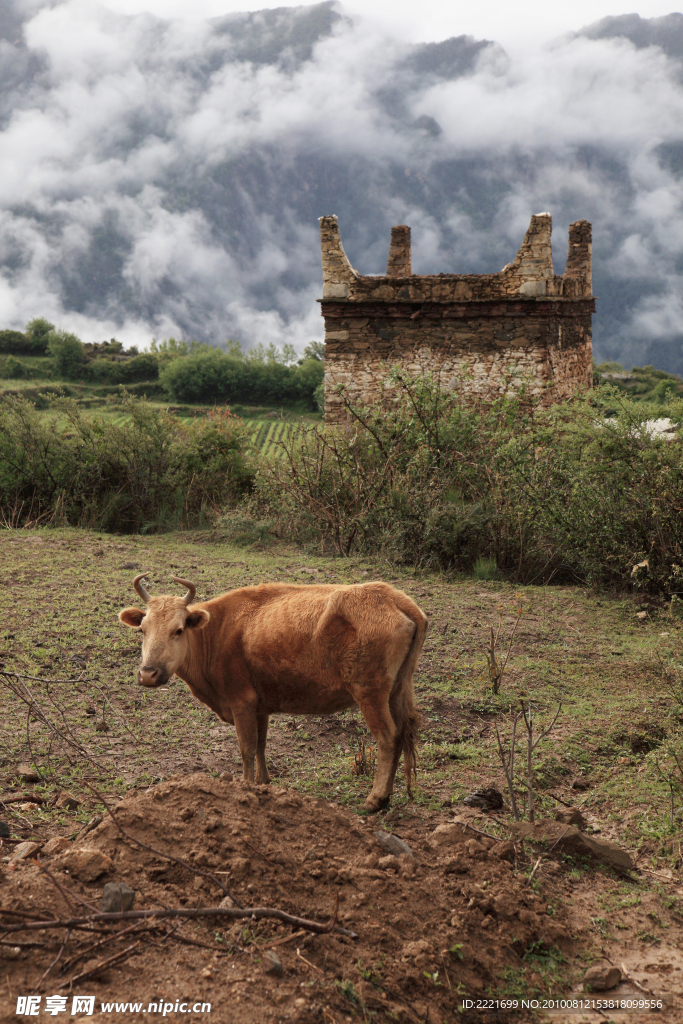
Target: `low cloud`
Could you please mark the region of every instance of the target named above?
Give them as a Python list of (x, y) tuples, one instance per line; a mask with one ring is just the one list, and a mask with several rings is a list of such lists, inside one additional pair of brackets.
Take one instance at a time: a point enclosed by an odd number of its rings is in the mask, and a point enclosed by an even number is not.
[(317, 217), (338, 213), (347, 254), (360, 272), (383, 273), (392, 223), (412, 224), (415, 272), (493, 272), (513, 258), (532, 213), (548, 209), (554, 216), (556, 270), (564, 267), (567, 225), (580, 217), (593, 221), (597, 357), (639, 362), (654, 350), (673, 369), (683, 371), (678, 340), (683, 334), (683, 41), (683, 15), (660, 19), (610, 19), (542, 48), (509, 58), (495, 42), (466, 37), (412, 47), (383, 27), (349, 19), (335, 2), (189, 23), (140, 15), (127, 18), (82, 0), (45, 4), (3, 0), (0, 36), (0, 327), (20, 327), (33, 316), (45, 315), (91, 340), (111, 336), (142, 345), (169, 334), (219, 343), (227, 338), (304, 345), (321, 334)]

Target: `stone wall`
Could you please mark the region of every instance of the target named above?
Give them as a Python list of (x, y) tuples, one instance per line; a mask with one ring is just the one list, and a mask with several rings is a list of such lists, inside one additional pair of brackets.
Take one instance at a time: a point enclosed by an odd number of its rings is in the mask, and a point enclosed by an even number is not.
[(592, 384), (591, 321), (595, 306), (591, 276), (591, 224), (578, 220), (569, 227), (569, 252), (564, 275), (554, 275), (551, 245), (552, 220), (548, 213), (532, 216), (527, 234), (513, 262), (494, 275), (416, 275), (411, 273), (410, 227), (403, 225), (392, 227), (387, 276), (359, 276), (344, 253), (336, 216), (320, 218), (323, 276), (322, 314), (325, 320), (325, 418), (332, 422), (344, 419), (344, 408), (337, 389), (342, 384), (352, 401), (368, 406), (385, 399), (381, 382), (390, 367), (399, 365), (416, 374), (425, 370), (439, 371), (444, 387), (461, 387), (466, 376), (466, 391), (484, 397), (502, 393), (524, 377), (532, 379), (532, 393), (543, 396), (544, 404), (555, 403)]

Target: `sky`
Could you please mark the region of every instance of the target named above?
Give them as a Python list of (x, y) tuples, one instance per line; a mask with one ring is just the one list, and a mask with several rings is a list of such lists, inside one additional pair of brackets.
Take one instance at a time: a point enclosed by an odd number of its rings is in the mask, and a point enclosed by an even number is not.
[[(0, 0), (0, 14), (14, 5), (23, 12), (23, 29), (5, 18), (6, 39), (0, 39), (0, 328), (21, 328), (33, 316), (45, 316), (88, 341), (109, 337), (146, 347), (153, 336), (304, 345), (321, 336), (318, 216), (337, 213), (347, 254), (360, 273), (384, 273), (391, 224), (411, 224), (415, 273), (493, 273), (514, 258), (533, 213), (551, 211), (556, 272), (563, 272), (569, 222), (584, 218), (594, 223), (595, 351), (628, 364), (658, 361), (667, 354), (683, 364), (683, 14), (648, 46), (619, 33), (606, 37), (578, 33), (585, 24), (632, 11), (627, 0), (571, 4), (387, 2), (349, 0), (307, 47), (312, 8), (225, 25), (205, 20), (231, 10), (226, 0)], [(466, 33), (495, 43), (415, 47)], [(671, 4), (651, 2), (637, 10), (643, 18), (669, 15)]]
[[(638, 4), (628, 0), (574, 0), (570, 3), (561, 3), (551, 0), (477, 0), (473, 2), (444, 0), (344, 0), (344, 9), (353, 16), (383, 24), (394, 33), (414, 42), (436, 41), (463, 34), (496, 40), (508, 49), (523, 48), (549, 40), (610, 15), (636, 13), (649, 18), (668, 14), (678, 9), (672, 0), (647, 0)], [(131, 14), (147, 11), (159, 16), (198, 20), (234, 12), (251, 11), (285, 6), (285, 1), (246, 3), (241, 0), (107, 0), (107, 7), (122, 13)]]

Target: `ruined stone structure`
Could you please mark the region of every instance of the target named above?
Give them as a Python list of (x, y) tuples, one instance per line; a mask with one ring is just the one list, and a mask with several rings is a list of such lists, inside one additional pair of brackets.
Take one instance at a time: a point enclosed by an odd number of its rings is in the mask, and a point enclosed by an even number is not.
[(385, 399), (381, 381), (390, 367), (399, 365), (416, 374), (426, 370), (438, 370), (444, 387), (459, 387), (483, 397), (497, 395), (524, 378), (532, 380), (531, 392), (543, 396), (544, 404), (559, 401), (592, 383), (591, 321), (595, 306), (591, 276), (591, 224), (580, 220), (569, 227), (569, 252), (564, 275), (554, 275), (551, 246), (552, 218), (544, 212), (533, 217), (516, 259), (494, 275), (415, 275), (411, 268), (410, 228), (404, 225), (392, 227), (387, 276), (361, 276), (354, 270), (343, 249), (336, 216), (320, 217), (323, 276), (322, 314), (325, 320), (325, 419), (332, 422), (344, 420), (344, 408), (336, 389), (341, 383), (355, 402), (368, 406)]

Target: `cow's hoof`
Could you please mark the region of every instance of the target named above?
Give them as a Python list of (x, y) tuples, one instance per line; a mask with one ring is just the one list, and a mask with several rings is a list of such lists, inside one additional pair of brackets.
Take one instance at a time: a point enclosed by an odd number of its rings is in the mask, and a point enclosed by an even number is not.
[(390, 803), (390, 797), (382, 798), (368, 797), (363, 804), (364, 809), (372, 813), (375, 813), (387, 807)]

